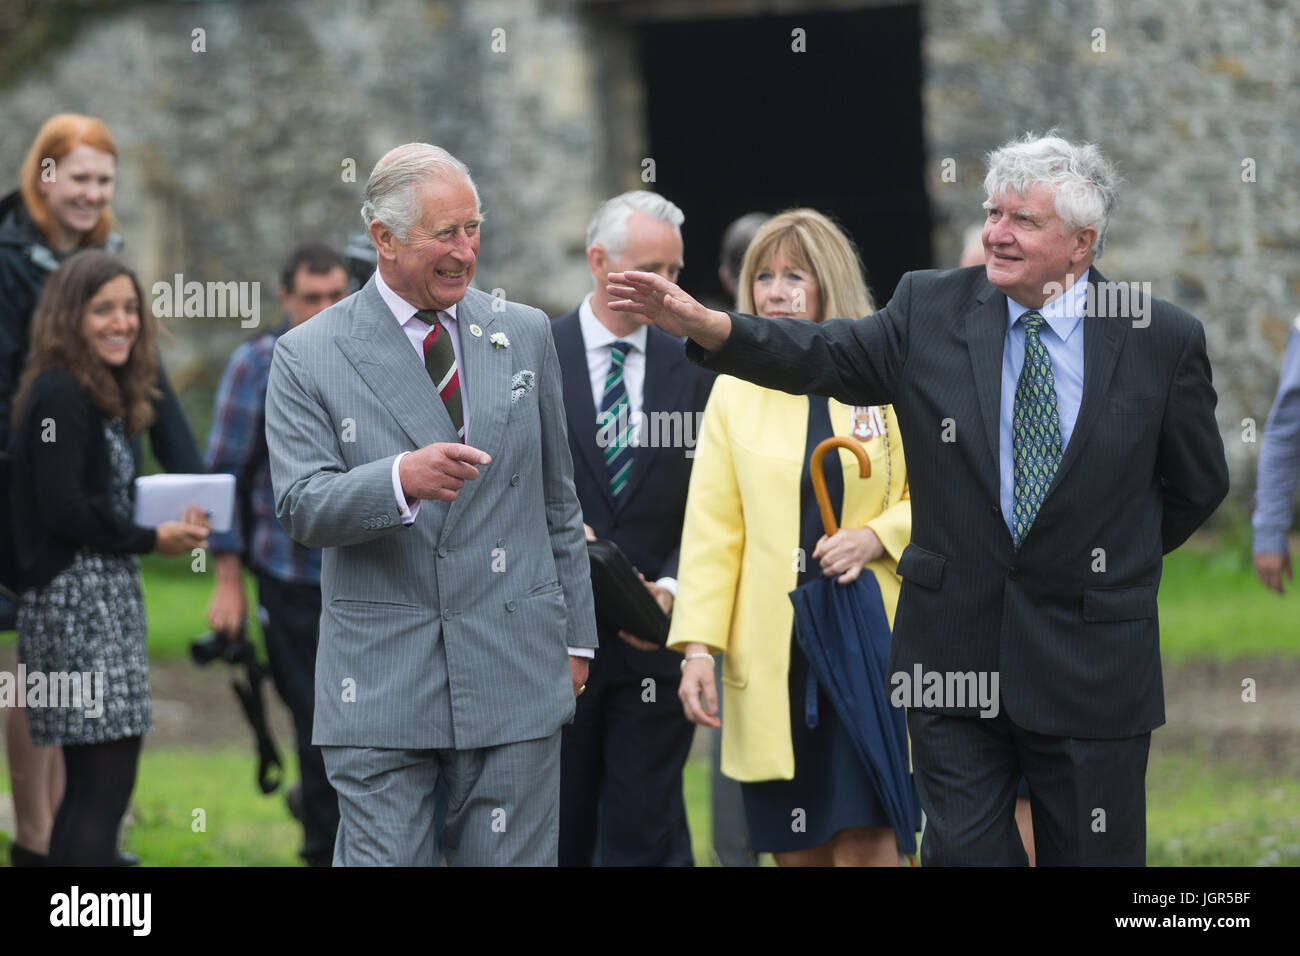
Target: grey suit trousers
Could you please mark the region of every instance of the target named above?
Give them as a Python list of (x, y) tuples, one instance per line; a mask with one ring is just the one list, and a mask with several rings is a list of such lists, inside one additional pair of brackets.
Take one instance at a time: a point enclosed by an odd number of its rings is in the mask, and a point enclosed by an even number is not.
[(435, 788), (441, 775), (450, 795), (443, 839), (446, 858), (450, 866), (557, 866), (561, 736), (558, 730), (549, 737), (475, 749), (408, 749), (329, 746), (321, 747), (329, 779), (338, 794), (340, 821), (333, 866), (435, 866)]

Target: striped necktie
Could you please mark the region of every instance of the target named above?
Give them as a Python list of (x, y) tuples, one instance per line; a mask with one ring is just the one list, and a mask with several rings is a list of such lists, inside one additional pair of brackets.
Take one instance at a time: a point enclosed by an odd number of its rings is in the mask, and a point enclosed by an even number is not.
[(1016, 388), (1013, 415), (1013, 540), (1015, 547), (1019, 549), (1035, 518), (1057, 471), (1062, 455), (1062, 442), (1057, 397), (1051, 360), (1039, 335), (1045, 320), (1039, 312), (1030, 310), (1020, 318), (1026, 329), (1024, 360)]
[(632, 344), (619, 340), (611, 343), (611, 361), (604, 385), (598, 419), (598, 445), (602, 448), (612, 493), (616, 501), (626, 487), (633, 459), (633, 448), (630, 441), (633, 424), (630, 420), (630, 408), (624, 373), (625, 360)]
[(458, 370), (450, 332), (443, 326), (435, 310), (421, 310), (416, 313), (417, 317), (431, 326), (423, 342), (423, 353), (425, 366), (445, 406), (460, 439), (464, 439), (463, 409)]

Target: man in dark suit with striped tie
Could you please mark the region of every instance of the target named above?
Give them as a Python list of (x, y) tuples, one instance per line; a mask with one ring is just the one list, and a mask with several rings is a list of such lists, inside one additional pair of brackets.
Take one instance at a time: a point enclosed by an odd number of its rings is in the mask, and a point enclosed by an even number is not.
[[(1179, 545), (1215, 511), (1229, 485), (1202, 325), (1180, 308), (1105, 279), (1091, 264), (1102, 248), (1115, 201), (1115, 173), (1097, 148), (1050, 136), (1011, 142), (991, 154), (986, 188), (985, 266), (906, 274), (886, 309), (859, 321), (764, 320), (708, 310), (658, 276), (611, 275), (614, 311), (640, 312), (668, 331), (693, 337), (687, 353), (712, 369), (794, 393), (829, 395), (849, 404), (894, 404), (907, 452), (913, 511), (912, 539), (897, 565), (903, 584), (895, 625), (889, 693), (907, 708), (918, 793), (928, 820), (921, 853), (926, 865), (1024, 865), (1025, 856), (1012, 813), (1020, 773), (1029, 781), (1038, 865), (1142, 865), (1145, 861), (1145, 773), (1151, 730), (1165, 722), (1156, 611), (1163, 555)], [(976, 687), (992, 691), (987, 702), (974, 702)]]
[[(596, 286), (577, 309), (554, 321), (552, 329), (564, 383), (564, 396), (577, 493), (590, 534), (616, 542), (647, 579), (646, 585), (667, 613), (672, 610), (679, 545), (697, 423), (714, 377), (685, 359), (684, 342), (634, 317), (609, 311), (604, 279), (611, 270), (640, 269), (674, 281), (683, 265), (682, 213), (674, 204), (650, 191), (635, 191), (608, 200), (594, 214), (587, 235), (587, 264)], [(676, 699), (681, 655), (657, 648), (634, 635), (601, 630), (598, 654), (572, 724), (563, 731), (559, 861), (561, 865), (691, 865), (692, 853), (682, 794), (681, 774), (694, 734)]]

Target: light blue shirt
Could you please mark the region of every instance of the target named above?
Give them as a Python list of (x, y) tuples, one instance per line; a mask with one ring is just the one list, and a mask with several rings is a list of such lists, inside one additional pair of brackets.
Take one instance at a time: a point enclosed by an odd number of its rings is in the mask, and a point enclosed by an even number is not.
[[(1038, 310), (1045, 320), (1039, 336), (1051, 360), (1056, 391), (1063, 453), (1068, 446), (1081, 404), (1084, 376), (1084, 343), (1083, 318), (1086, 305), (1087, 280), (1089, 269), (1064, 294)], [(1002, 368), (999, 434), (1000, 504), (1008, 530), (1012, 529), (1014, 502), (1014, 469), (1012, 424), (1017, 383), (1024, 362), (1026, 331), (1019, 318), (1031, 309), (1007, 297), (1008, 332), (1005, 337)]]
[(1256, 505), (1252, 520), (1254, 531), (1254, 553), (1280, 553), (1288, 551), (1286, 536), (1292, 522), (1297, 481), (1300, 477), (1300, 315), (1289, 337), (1276, 397), (1264, 431), (1258, 466)]

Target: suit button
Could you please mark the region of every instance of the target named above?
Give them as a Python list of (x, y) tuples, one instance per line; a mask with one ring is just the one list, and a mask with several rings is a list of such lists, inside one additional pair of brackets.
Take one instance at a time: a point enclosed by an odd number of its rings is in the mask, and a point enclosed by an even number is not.
[(450, 621), (455, 613), (452, 609), (444, 609), (441, 615), (444, 621)]
[(510, 480), (510, 484), (513, 486), (517, 486), (520, 481), (520, 476), (517, 474), (513, 474)]
[(1015, 582), (1019, 580), (1020, 574), (1019, 569), (1013, 567), (1008, 574), (1008, 580)]
[(440, 547), (437, 551), (437, 558), (445, 558), (447, 554), (447, 550)]
[(516, 609), (516, 603), (513, 600), (506, 602), (505, 607), (508, 612), (514, 612)]
[(1000, 510), (997, 506), (993, 505), (990, 508), (990, 514), (995, 515), (1000, 514)]

